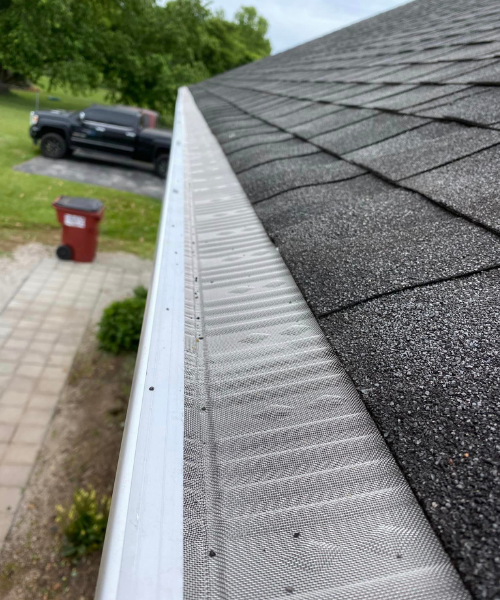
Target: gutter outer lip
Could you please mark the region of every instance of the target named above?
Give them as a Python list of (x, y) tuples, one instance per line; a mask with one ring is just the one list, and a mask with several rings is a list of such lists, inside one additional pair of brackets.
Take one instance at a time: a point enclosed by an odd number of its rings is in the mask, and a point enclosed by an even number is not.
[(95, 596), (95, 600), (180, 600), (183, 596), (183, 453), (184, 431), (184, 172), (183, 164), (184, 136), (183, 97), (187, 90), (180, 88), (177, 98), (170, 160), (156, 247), (153, 273), (149, 291), (114, 487), (110, 513)]

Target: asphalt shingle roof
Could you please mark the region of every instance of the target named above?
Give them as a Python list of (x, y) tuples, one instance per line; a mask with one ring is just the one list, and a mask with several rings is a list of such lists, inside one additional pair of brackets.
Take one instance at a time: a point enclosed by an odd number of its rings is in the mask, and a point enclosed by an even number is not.
[(477, 599), (500, 598), (500, 406), (500, 184), (500, 4), (494, 0), (419, 0), (285, 52), (209, 80), (191, 88), (196, 101), (219, 141), (270, 236), (278, 248), (331, 343), (355, 383), (462, 578)]

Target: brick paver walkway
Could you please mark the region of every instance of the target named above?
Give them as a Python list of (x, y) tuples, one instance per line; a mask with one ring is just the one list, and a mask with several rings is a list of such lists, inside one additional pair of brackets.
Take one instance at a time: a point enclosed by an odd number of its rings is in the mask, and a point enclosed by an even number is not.
[(90, 264), (63, 262), (53, 259), (42, 259), (0, 313), (0, 548), (10, 527), (23, 490), (26, 485), (73, 360), (85, 330), (91, 321), (99, 319), (103, 308), (113, 300), (130, 294), (133, 288), (141, 283), (148, 287), (150, 272), (141, 261), (127, 260), (122, 257), (119, 265), (100, 261)]

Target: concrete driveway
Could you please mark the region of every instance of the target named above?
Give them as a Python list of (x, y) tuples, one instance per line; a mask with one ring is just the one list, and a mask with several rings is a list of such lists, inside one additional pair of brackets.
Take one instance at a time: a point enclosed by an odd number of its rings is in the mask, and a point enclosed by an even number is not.
[(81, 150), (77, 150), (71, 158), (57, 160), (38, 156), (15, 167), (14, 170), (105, 187), (148, 196), (162, 200), (165, 182), (153, 173), (153, 166), (148, 164), (106, 154)]

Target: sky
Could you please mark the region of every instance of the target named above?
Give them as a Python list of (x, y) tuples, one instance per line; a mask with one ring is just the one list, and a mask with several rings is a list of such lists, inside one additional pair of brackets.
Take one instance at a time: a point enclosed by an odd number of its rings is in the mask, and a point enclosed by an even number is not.
[(272, 45), (273, 53), (277, 53), (326, 34), (355, 22), (405, 3), (409, 0), (212, 0), (211, 9), (221, 8), (226, 12), (226, 17), (231, 18), (242, 4), (255, 6), (260, 14), (264, 16), (269, 22), (269, 36)]

